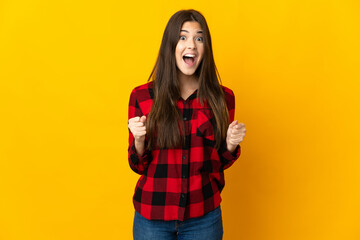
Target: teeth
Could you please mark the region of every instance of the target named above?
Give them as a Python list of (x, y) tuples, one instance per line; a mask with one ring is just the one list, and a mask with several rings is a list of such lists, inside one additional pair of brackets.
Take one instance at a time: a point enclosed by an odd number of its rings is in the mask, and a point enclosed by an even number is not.
[(195, 55), (191, 54), (187, 54), (183, 56), (190, 57), (195, 57)]

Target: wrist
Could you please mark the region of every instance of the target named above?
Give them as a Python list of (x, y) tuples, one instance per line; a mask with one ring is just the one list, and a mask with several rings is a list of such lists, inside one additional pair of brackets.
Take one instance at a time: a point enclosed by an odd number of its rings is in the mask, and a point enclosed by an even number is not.
[(231, 153), (233, 153), (235, 150), (237, 146), (238, 145), (227, 144), (227, 150)]
[(140, 141), (135, 139), (135, 148), (136, 152), (138, 155), (142, 155), (144, 153), (145, 149), (145, 140), (141, 141), (140, 139)]

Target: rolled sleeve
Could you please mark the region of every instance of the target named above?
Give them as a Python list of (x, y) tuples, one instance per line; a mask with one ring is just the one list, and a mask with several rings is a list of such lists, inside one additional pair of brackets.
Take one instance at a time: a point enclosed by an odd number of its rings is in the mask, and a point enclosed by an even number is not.
[(241, 153), (241, 148), (239, 144), (235, 149), (233, 153), (227, 150), (226, 141), (224, 141), (219, 150), (219, 156), (221, 161), (222, 169), (224, 170), (230, 167), (239, 157)]
[[(231, 154), (231, 152), (227, 150), (227, 147), (226, 140), (224, 140), (221, 145), (219, 151), (218, 151), (222, 166), (223, 169), (229, 168), (240, 156), (241, 152), (241, 148), (239, 144)], [(234, 121), (235, 109), (235, 96), (232, 90), (228, 89), (229, 88), (223, 87), (224, 91), (226, 103), (228, 109), (229, 115), (229, 124), (233, 122)]]
[(145, 150), (143, 154), (141, 155), (139, 155), (136, 151), (135, 145), (135, 141), (134, 138), (129, 146), (128, 153), (129, 151), (129, 164), (132, 170), (137, 173), (139, 174), (143, 174), (147, 167), (151, 159), (151, 153), (149, 150)]
[[(151, 152), (149, 150), (145, 149), (144, 154), (140, 155), (136, 152), (135, 143), (135, 139), (129, 128), (129, 137), (128, 158), (129, 164), (132, 170), (137, 173), (139, 174), (143, 174), (152, 158)], [(136, 90), (134, 89), (131, 94), (129, 102), (128, 119), (135, 118), (133, 117), (139, 116), (139, 117), (143, 116), (143, 114), (141, 110), (137, 99)], [(147, 142), (145, 139), (145, 146), (147, 146)]]

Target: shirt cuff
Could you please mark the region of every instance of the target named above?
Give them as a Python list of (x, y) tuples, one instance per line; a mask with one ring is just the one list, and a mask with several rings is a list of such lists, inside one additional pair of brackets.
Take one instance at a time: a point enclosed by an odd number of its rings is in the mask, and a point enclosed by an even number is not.
[(228, 151), (225, 143), (225, 151), (223, 153), (223, 157), (226, 159), (230, 161), (235, 160), (238, 158), (239, 158), (241, 150), (240, 147), (240, 145), (237, 145), (237, 146), (233, 152)]
[(241, 150), (240, 145), (237, 145), (237, 146), (234, 151), (235, 152), (231, 152), (227, 150), (227, 145), (225, 140), (221, 145), (219, 153), (219, 155), (221, 162), (223, 170), (224, 170), (230, 167), (239, 157), (241, 153)]
[[(140, 155), (136, 152), (135, 143), (135, 139), (134, 139), (131, 144), (130, 149), (131, 150), (130, 155), (131, 160), (133, 163), (134, 164), (143, 164), (148, 159), (150, 152), (149, 150), (145, 149), (145, 150), (142, 155)], [(145, 142), (145, 147), (146, 145), (146, 140)]]

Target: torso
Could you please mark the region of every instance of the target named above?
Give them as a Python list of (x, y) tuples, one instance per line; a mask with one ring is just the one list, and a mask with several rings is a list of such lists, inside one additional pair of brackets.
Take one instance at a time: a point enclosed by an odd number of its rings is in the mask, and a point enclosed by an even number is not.
[[(225, 151), (223, 147), (217, 151), (215, 146), (213, 114), (206, 101), (201, 105), (196, 92), (195, 83), (191, 87), (183, 88), (180, 96), (185, 99), (176, 101), (179, 113), (184, 122), (184, 132), (186, 136), (186, 140), (182, 145), (175, 148), (159, 148), (155, 145), (152, 150), (139, 160), (139, 156), (129, 147), (129, 163), (136, 172), (142, 175), (137, 183), (133, 199), (135, 210), (148, 220), (177, 220), (182, 221), (192, 218), (200, 217), (220, 206), (221, 198), (220, 194), (225, 184), (223, 170), (230, 166), (240, 156), (240, 147), (235, 156)], [(151, 110), (154, 98), (153, 83), (149, 82), (135, 88), (130, 98), (129, 109), (129, 118), (137, 116), (148, 115)], [(235, 101), (233, 93), (230, 89), (223, 87), (226, 103), (228, 109), (230, 122), (234, 120)], [(129, 136), (129, 146), (133, 141)]]

